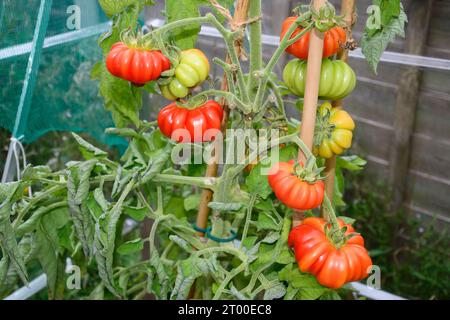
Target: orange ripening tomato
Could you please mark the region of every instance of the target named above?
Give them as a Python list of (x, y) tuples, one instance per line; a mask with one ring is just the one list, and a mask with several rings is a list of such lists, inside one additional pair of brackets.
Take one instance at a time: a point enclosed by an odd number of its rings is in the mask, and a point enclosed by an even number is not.
[(274, 165), (270, 170), (268, 176), (268, 181), (277, 198), (288, 207), (298, 210), (310, 210), (316, 208), (323, 202), (324, 194), (324, 183), (320, 180), (312, 182), (305, 181), (295, 174), (295, 164), (294, 160), (287, 162), (281, 162)]
[(189, 109), (178, 106), (175, 102), (165, 107), (159, 112), (158, 119), (158, 125), (162, 133), (166, 136), (178, 142), (199, 142), (212, 141), (220, 130), (223, 117), (223, 109), (218, 103), (212, 100), (209, 100), (203, 105), (194, 109)]
[(291, 230), (288, 241), (289, 246), (294, 248), (295, 256), (301, 271), (313, 274), (321, 285), (335, 289), (339, 288), (348, 282), (358, 281), (367, 277), (369, 268), (372, 264), (372, 260), (364, 246), (364, 240), (361, 235), (357, 234), (352, 226), (344, 223), (341, 218), (337, 220), (341, 229), (346, 226), (345, 236), (354, 235), (347, 240), (343, 240), (341, 244), (337, 245), (330, 239), (325, 232), (326, 222), (323, 218), (311, 217), (303, 220), (301, 224)]
[(143, 85), (148, 82), (156, 80), (160, 77), (162, 72), (170, 69), (170, 60), (159, 51), (155, 50), (145, 50), (137, 48), (128, 47), (124, 42), (117, 42), (112, 47), (106, 59), (106, 65), (109, 72), (115, 76), (131, 82), (136, 85)]
[[(324, 37), (323, 58), (329, 57), (335, 54), (340, 50), (340, 46), (346, 43), (346, 34), (345, 30), (341, 27), (335, 27), (324, 33)], [(308, 32), (285, 50), (287, 52), (295, 56), (300, 59), (306, 60), (308, 58), (309, 46), (310, 32)], [(287, 17), (283, 24), (281, 33), (280, 40), (282, 39), (290, 27), (296, 20), (299, 17)], [(300, 33), (303, 29), (299, 26), (294, 32), (291, 37), (291, 39)]]

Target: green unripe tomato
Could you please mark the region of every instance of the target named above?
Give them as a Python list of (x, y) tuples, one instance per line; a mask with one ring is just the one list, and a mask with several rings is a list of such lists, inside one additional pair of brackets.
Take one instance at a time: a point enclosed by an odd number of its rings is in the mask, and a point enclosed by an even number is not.
[(175, 69), (175, 73), (173, 78), (167, 85), (161, 86), (161, 91), (164, 97), (170, 100), (174, 100), (186, 97), (189, 93), (189, 89), (198, 86), (207, 79), (210, 69), (210, 64), (203, 52), (197, 49), (189, 49), (191, 50), (182, 51), (180, 55), (180, 61), (178, 65)]
[[(348, 64), (341, 60), (332, 61), (328, 59), (324, 59), (322, 63), (319, 90), (319, 98), (326, 100), (337, 100), (342, 99), (351, 93), (354, 89), (356, 85), (356, 76), (354, 72)], [(283, 79), (290, 90), (297, 96), (303, 97), (305, 93), (306, 77), (307, 61), (304, 60), (294, 59), (287, 64), (283, 72)]]

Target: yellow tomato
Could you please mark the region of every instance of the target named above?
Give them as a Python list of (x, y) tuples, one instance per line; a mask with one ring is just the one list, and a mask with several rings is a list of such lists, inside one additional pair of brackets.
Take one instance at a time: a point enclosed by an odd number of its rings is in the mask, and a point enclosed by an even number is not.
[(355, 127), (355, 123), (349, 114), (341, 108), (333, 108), (329, 102), (326, 102), (319, 107), (315, 136), (314, 150), (314, 154), (327, 159), (332, 157), (332, 156), (341, 154), (347, 149), (351, 147), (353, 135), (353, 131)]

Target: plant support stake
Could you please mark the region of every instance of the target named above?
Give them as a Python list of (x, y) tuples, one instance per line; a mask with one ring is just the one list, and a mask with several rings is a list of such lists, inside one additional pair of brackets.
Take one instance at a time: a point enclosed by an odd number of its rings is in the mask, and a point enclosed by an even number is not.
[[(304, 101), (304, 106), (301, 121), (302, 125), (300, 134), (300, 138), (310, 150), (312, 150), (316, 118), (320, 77), (323, 52), (324, 38), (324, 34), (316, 29), (314, 28), (311, 32), (308, 57)], [(300, 224), (303, 217), (303, 212), (295, 212), (293, 215), (293, 227), (294, 227)], [(313, 0), (313, 8), (317, 11), (326, 3), (326, 0)], [(298, 160), (305, 164), (306, 162), (306, 156), (299, 150)]]
[[(325, 190), (331, 202), (333, 200), (334, 186), (335, 180), (336, 156), (334, 156), (326, 160), (324, 173), (325, 177)], [(352, 37), (352, 27), (354, 23), (354, 16), (355, 0), (342, 0), (341, 9), (341, 14), (347, 26), (347, 38), (349, 41)], [(340, 60), (347, 61), (348, 59), (349, 49), (342, 49), (338, 54), (338, 59)], [(338, 100), (332, 102), (333, 107), (337, 108), (343, 106), (343, 100)], [(322, 206), (321, 211), (322, 215), (326, 214), (325, 213), (325, 208), (326, 207)]]
[[(206, 229), (209, 215), (210, 209), (208, 205), (211, 200), (213, 196), (213, 192), (210, 190), (204, 189), (201, 194), (201, 198), (196, 223), (197, 227), (201, 229)], [(234, 16), (235, 24), (239, 24), (246, 20), (249, 7), (249, 0), (238, 0)], [(218, 163), (217, 159), (207, 166), (205, 177), (216, 177), (218, 168)], [(221, 104), (224, 109), (224, 116), (222, 122), (222, 134), (225, 133), (228, 116), (228, 110), (225, 99), (223, 99)], [(241, 48), (241, 40), (235, 40), (235, 47), (239, 58)], [(224, 76), (222, 86), (222, 91), (226, 91), (228, 88), (228, 84), (227, 79), (225, 74)], [(227, 56), (226, 61), (228, 64), (232, 62), (230, 56)], [(200, 236), (204, 236), (204, 232), (196, 232)], [(215, 153), (215, 157), (219, 156)]]

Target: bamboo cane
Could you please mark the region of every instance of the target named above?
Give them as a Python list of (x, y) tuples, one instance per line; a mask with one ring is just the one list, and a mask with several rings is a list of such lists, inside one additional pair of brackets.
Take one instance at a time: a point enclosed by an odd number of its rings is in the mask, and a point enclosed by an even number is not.
[[(334, 190), (335, 173), (336, 165), (336, 157), (334, 156), (327, 160), (325, 164), (325, 168), (324, 172), (325, 178), (325, 187), (326, 193), (332, 202)], [(352, 39), (352, 33), (351, 29), (355, 21), (354, 16), (355, 0), (342, 0), (341, 9), (341, 14), (347, 26), (347, 33), (348, 39)], [(347, 61), (349, 49), (342, 49), (338, 54), (338, 59), (340, 60)], [(343, 107), (343, 100), (338, 100), (332, 102), (333, 107)], [(325, 210), (322, 206), (322, 216)]]
[[(309, 149), (312, 149), (316, 119), (316, 115), (318, 99), (320, 77), (322, 61), (324, 37), (324, 34), (316, 29), (312, 29), (310, 37), (308, 59), (307, 65), (306, 82), (304, 100), (304, 104), (302, 116), (300, 137)], [(304, 212), (298, 211), (293, 214), (293, 227), (294, 227), (300, 224), (304, 217)], [(313, 8), (317, 11), (326, 3), (326, 0), (313, 0)], [(306, 156), (299, 150), (298, 159), (301, 162), (306, 163)]]
[[(197, 227), (206, 230), (210, 209), (208, 205), (212, 198), (213, 194), (210, 190), (205, 189), (202, 191), (196, 223)], [(238, 0), (233, 18), (235, 26), (246, 21), (250, 4), (250, 0)], [(218, 156), (217, 152), (214, 156), (213, 160), (207, 167), (205, 175), (207, 177), (214, 177), (217, 175), (218, 165)], [(222, 134), (225, 133), (228, 116), (228, 112), (225, 100), (222, 100), (221, 104), (224, 109), (224, 115), (222, 123)], [(235, 41), (235, 47), (239, 57), (241, 53), (242, 38)], [(222, 83), (222, 90), (224, 91), (228, 90), (228, 86), (226, 76), (224, 76)], [(227, 64), (231, 62), (229, 55), (226, 59)], [(196, 232), (200, 236), (204, 236), (204, 232)]]

